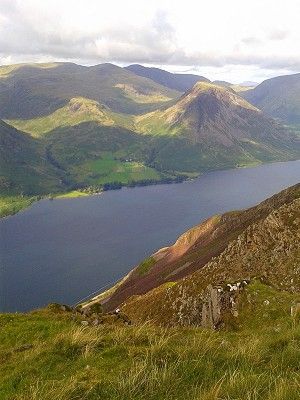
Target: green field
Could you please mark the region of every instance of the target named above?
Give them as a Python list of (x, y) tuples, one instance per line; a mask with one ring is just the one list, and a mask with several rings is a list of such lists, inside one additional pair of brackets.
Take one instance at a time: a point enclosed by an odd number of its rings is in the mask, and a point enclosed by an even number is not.
[(89, 196), (87, 195), (89, 194), (81, 191), (75, 190), (73, 191), (72, 191), (56, 195), (54, 197), (57, 199), (73, 198)]
[(122, 162), (114, 158), (112, 154), (106, 153), (99, 159), (84, 163), (76, 174), (78, 180), (84, 180), (92, 184), (100, 185), (109, 182), (120, 182), (125, 184), (133, 181), (137, 181), (149, 179), (160, 180), (161, 176), (157, 171), (142, 164), (143, 163), (132, 161)]
[(32, 203), (38, 199), (38, 197), (34, 196), (35, 197), (21, 196), (0, 196), (0, 217), (2, 217), (14, 214), (25, 208), (29, 207)]
[(180, 399), (203, 400), (298, 400), (300, 380), (300, 322), (290, 317), (290, 305), (300, 297), (295, 294), (280, 292), (256, 281), (247, 288), (246, 295), (251, 300), (241, 313), (237, 325), (222, 331), (215, 332), (194, 327), (162, 328), (150, 324), (127, 326), (110, 316), (102, 319), (107, 322), (96, 327), (81, 325), (80, 318), (74, 320), (71, 313), (59, 311), (54, 307), (28, 314), (0, 314), (0, 398), (7, 400), (98, 400), (176, 400)]

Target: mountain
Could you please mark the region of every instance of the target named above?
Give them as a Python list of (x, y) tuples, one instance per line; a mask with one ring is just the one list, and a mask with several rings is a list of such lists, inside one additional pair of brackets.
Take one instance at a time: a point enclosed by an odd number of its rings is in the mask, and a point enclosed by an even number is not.
[(25, 64), (0, 67), (0, 119), (28, 119), (47, 115), (64, 106), (73, 98), (85, 98), (99, 102), (114, 111), (134, 114), (152, 110), (177, 97), (179, 92), (169, 89), (146, 78), (138, 76), (127, 70), (112, 64), (104, 64), (88, 67), (78, 65), (71, 63), (53, 63), (49, 64)]
[(36, 195), (70, 191), (76, 189), (91, 191), (130, 185), (173, 181), (195, 176), (204, 171), (252, 165), (263, 162), (291, 160), (300, 157), (300, 138), (268, 117), (229, 88), (223, 87), (206, 82), (198, 82), (184, 94), (161, 85), (148, 78), (139, 76), (129, 70), (110, 64), (103, 64), (87, 67), (69, 63), (52, 63), (48, 64), (23, 64), (0, 67), (0, 117), (5, 117), (6, 130), (14, 127), (23, 149), (20, 156), (13, 153), (17, 147), (12, 146), (6, 137), (3, 142), (2, 180), (8, 194), (18, 195), (23, 194)]
[(168, 88), (182, 92), (184, 92), (191, 88), (197, 81), (209, 82), (209, 79), (205, 78), (205, 77), (192, 74), (187, 74), (171, 73), (167, 71), (157, 68), (149, 67), (145, 67), (141, 65), (137, 64), (133, 64), (124, 68), (126, 69), (136, 74), (136, 75), (151, 79), (155, 82)]
[(241, 92), (248, 90), (249, 90), (250, 86), (251, 85), (243, 85), (243, 83), (238, 84), (234, 84), (226, 81), (216, 80), (212, 82), (213, 84), (224, 87), (230, 89), (234, 90), (233, 91), (238, 93)]
[[(150, 320), (167, 325), (201, 325), (203, 321), (203, 304), (206, 304), (206, 296), (215, 293), (212, 288), (219, 288), (221, 294), (227, 284), (240, 286), (241, 281), (248, 283), (256, 279), (260, 279), (277, 290), (300, 291), (300, 281), (298, 271), (298, 262), (300, 258), (300, 232), (299, 228), (300, 214), (300, 183), (264, 201), (260, 204), (247, 210), (232, 212), (212, 217), (183, 234), (173, 246), (161, 249), (132, 270), (116, 287), (100, 297), (104, 307), (109, 310), (118, 307), (132, 320), (136, 322)], [(96, 298), (93, 302), (100, 300)]]
[(247, 91), (242, 94), (245, 99), (262, 110), (267, 114), (273, 117), (281, 120), (285, 123), (292, 124), (300, 124), (300, 73), (297, 74), (281, 76), (266, 80), (253, 89)]
[[(175, 104), (168, 108), (158, 110), (142, 116), (137, 117), (137, 130), (149, 135), (165, 137), (170, 137), (169, 142), (164, 149), (164, 155), (168, 160), (168, 166), (178, 170), (191, 171), (231, 167), (258, 162), (295, 158), (299, 156), (300, 145), (299, 138), (265, 115), (258, 109), (229, 89), (208, 83), (200, 82), (182, 96)], [(159, 161), (164, 167), (165, 163), (162, 155), (158, 155)], [(171, 152), (174, 162), (172, 166), (171, 162)]]
[(216, 81), (211, 82), (215, 85), (226, 87), (230, 87), (234, 85), (234, 84), (231, 83), (226, 81), (218, 80), (214, 80)]
[(59, 175), (56, 170), (49, 162), (42, 146), (34, 139), (25, 133), (19, 131), (11, 126), (0, 120), (0, 194), (37, 194), (48, 193), (54, 190), (58, 190), (62, 187)]

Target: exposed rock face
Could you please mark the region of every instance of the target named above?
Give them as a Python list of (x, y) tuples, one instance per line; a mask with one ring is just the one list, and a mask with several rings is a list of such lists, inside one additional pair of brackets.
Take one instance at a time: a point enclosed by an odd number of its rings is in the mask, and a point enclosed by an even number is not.
[(207, 296), (204, 300), (202, 307), (201, 318), (201, 326), (214, 329), (219, 323), (221, 318), (221, 294), (217, 288), (213, 288), (210, 284), (207, 288)]
[(213, 287), (212, 285), (208, 285), (204, 294), (201, 316), (201, 326), (205, 328), (216, 329), (220, 327), (225, 325), (228, 321), (228, 317), (232, 319), (238, 317), (238, 312), (237, 301), (240, 293), (243, 289), (247, 281), (243, 281), (232, 285), (228, 283), (224, 288), (220, 286), (218, 287)]
[[(300, 184), (261, 204), (256, 210), (260, 217), (250, 224), (228, 244), (220, 255), (211, 259), (205, 266), (176, 283), (163, 285), (142, 296), (135, 296), (128, 300), (121, 308), (132, 320), (141, 321), (149, 319), (160, 324), (169, 325), (195, 325), (211, 327), (220, 326), (227, 318), (235, 315), (237, 311), (236, 304), (240, 290), (240, 285), (231, 283), (251, 279), (257, 277), (277, 289), (295, 292), (300, 292), (300, 195), (299, 190)], [(229, 283), (229, 292), (223, 291)], [(266, 214), (261, 211), (269, 209)], [(284, 199), (283, 205), (279, 199)]]

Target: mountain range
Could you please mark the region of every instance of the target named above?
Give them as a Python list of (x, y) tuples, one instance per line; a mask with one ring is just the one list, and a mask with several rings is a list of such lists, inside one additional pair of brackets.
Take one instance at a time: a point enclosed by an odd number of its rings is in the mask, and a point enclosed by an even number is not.
[(184, 92), (188, 90), (198, 82), (211, 82), (207, 78), (198, 75), (181, 73), (171, 73), (167, 71), (157, 68), (150, 67), (145, 67), (141, 65), (137, 64), (133, 64), (126, 67), (125, 68), (139, 76), (151, 79), (155, 82), (168, 88), (182, 92)]
[[(0, 126), (1, 150), (5, 156), (2, 160), (0, 178), (0, 192), (2, 196), (18, 195), (27, 196), (66, 192), (76, 189), (98, 191), (105, 187), (119, 187), (123, 185), (177, 180), (195, 176), (204, 171), (253, 165), (262, 162), (293, 160), (299, 157), (300, 145), (297, 125), (288, 125), (283, 116), (282, 107), (270, 110), (266, 104), (274, 104), (272, 92), (277, 90), (278, 82), (284, 82), (284, 89), (276, 97), (277, 102), (282, 101), (285, 105), (287, 120), (297, 121), (298, 109), (282, 97), (296, 100), (299, 78), (299, 74), (266, 81), (254, 88), (241, 91), (229, 83), (219, 82), (211, 83), (208, 79), (201, 76), (186, 74), (174, 74), (155, 68), (148, 68), (137, 65), (122, 68), (112, 64), (102, 64), (89, 67), (68, 63), (49, 63), (45, 64), (22, 64), (0, 67)], [(263, 90), (266, 86), (273, 89)], [(18, 147), (24, 150), (18, 153)]]

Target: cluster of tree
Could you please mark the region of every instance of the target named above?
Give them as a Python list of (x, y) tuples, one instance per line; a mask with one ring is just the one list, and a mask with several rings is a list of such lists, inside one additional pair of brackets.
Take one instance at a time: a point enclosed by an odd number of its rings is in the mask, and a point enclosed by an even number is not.
[(86, 193), (91, 194), (99, 193), (100, 191), (117, 190), (123, 187), (129, 187), (146, 186), (150, 185), (163, 184), (180, 183), (189, 178), (185, 175), (179, 175), (181, 176), (169, 177), (163, 177), (159, 180), (151, 179), (146, 179), (135, 181), (130, 181), (127, 183), (117, 181), (109, 182), (105, 183), (101, 185), (88, 185), (82, 182), (71, 185), (70, 190), (79, 190)]
[(121, 189), (124, 186), (128, 187), (145, 186), (151, 185), (162, 184), (180, 183), (189, 178), (185, 175), (179, 175), (181, 176), (171, 177), (162, 177), (162, 178), (158, 180), (154, 179), (144, 179), (136, 181), (130, 181), (127, 183), (117, 182), (113, 182), (105, 183), (102, 188), (104, 191), (109, 190)]

